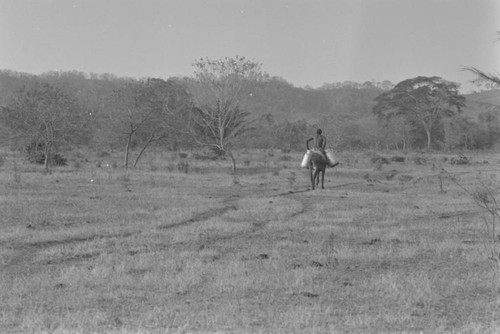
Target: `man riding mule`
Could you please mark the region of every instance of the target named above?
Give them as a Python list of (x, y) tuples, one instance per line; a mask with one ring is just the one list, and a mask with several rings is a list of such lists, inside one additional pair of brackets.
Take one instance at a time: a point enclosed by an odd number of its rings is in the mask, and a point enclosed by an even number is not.
[(306, 146), (308, 151), (309, 149), (309, 142), (313, 140), (314, 140), (314, 144), (312, 150), (313, 153), (317, 153), (321, 155), (325, 161), (327, 160), (325, 152), (326, 142), (326, 138), (323, 134), (322, 136), (322, 131), (323, 130), (319, 129), (316, 131), (316, 135), (317, 136), (309, 138), (306, 142)]
[[(326, 143), (326, 137), (322, 134), (322, 130), (318, 129), (315, 137), (309, 138), (306, 142), (306, 149), (311, 151), (312, 155), (310, 157), (309, 167), (310, 171), (311, 183), (313, 191), (319, 184), (319, 176), (321, 172), (322, 189), (324, 189), (324, 177), (325, 171), (327, 166), (334, 167), (340, 163), (334, 161), (333, 155), (329, 157), (325, 151)], [(309, 147), (309, 142), (314, 140), (314, 147), (310, 150)]]

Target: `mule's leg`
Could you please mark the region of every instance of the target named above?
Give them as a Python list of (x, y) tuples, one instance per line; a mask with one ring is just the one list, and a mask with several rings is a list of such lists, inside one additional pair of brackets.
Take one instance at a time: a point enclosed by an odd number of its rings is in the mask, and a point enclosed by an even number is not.
[(314, 178), (314, 166), (311, 162), (310, 167), (310, 176), (312, 188), (313, 191), (315, 189)]
[(319, 184), (319, 179), (320, 169), (317, 165), (314, 175), (314, 182), (316, 186), (316, 188), (317, 188)]
[(322, 189), (324, 189), (324, 180), (325, 172), (325, 168), (323, 168), (321, 172), (322, 175), (321, 180), (322, 185)]

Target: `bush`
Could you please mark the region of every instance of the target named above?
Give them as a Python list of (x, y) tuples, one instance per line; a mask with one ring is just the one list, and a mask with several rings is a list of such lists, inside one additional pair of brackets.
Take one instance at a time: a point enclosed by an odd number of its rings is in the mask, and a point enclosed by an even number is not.
[(33, 142), (26, 146), (26, 156), (27, 160), (31, 163), (42, 164), (44, 164), (45, 160), (45, 155), (44, 151), (46, 146), (42, 143)]
[(1, 155), (0, 156), (0, 167), (2, 167), (3, 166), (5, 162), (5, 158)]
[(203, 160), (201, 161), (209, 160), (214, 161), (218, 159), (218, 157), (212, 154), (213, 155), (205, 155), (193, 154), (193, 158), (196, 160)]
[(391, 156), (391, 161), (396, 162), (403, 162), (405, 161), (405, 157), (397, 156), (393, 156), (392, 158)]
[(470, 163), (471, 162), (471, 158), (469, 158), (462, 154), (461, 153), (458, 157), (454, 157), (450, 159), (450, 164), (457, 165), (465, 165)]
[(177, 168), (179, 172), (182, 172), (186, 174), (188, 173), (189, 165), (187, 162), (183, 161), (182, 161), (177, 164)]
[(414, 160), (413, 158), (415, 164), (418, 165), (423, 165), (427, 163), (427, 159), (422, 157), (417, 157), (419, 156), (415, 157), (414, 156)]
[[(30, 163), (43, 164), (45, 163), (45, 143), (33, 142), (26, 146), (26, 155), (27, 159)], [(61, 154), (57, 153), (52, 153), (50, 157), (50, 165), (55, 166), (67, 166), (67, 159), (62, 156)]]
[(226, 153), (226, 152), (217, 147), (211, 147), (210, 150), (216, 155), (220, 157), (224, 157)]
[(285, 156), (282, 156), (278, 159), (281, 161), (291, 161), (292, 159), (292, 157), (288, 155), (283, 155)]
[(57, 153), (52, 155), (50, 160), (50, 164), (56, 166), (66, 166), (67, 164), (67, 159), (65, 158), (60, 154)]
[(371, 163), (376, 164), (381, 164), (379, 165), (385, 164), (389, 165), (390, 163), (388, 159), (384, 157), (379, 156), (375, 156), (370, 159)]
[(104, 151), (101, 151), (97, 153), (97, 157), (100, 158), (105, 158), (110, 157), (110, 154), (108, 152)]

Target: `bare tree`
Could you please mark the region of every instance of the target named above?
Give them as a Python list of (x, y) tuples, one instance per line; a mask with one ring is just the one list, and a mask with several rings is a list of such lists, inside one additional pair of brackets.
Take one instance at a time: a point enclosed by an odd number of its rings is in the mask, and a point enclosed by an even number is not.
[(115, 90), (108, 102), (107, 114), (108, 132), (118, 136), (115, 141), (125, 145), (123, 167), (128, 170), (131, 151), (134, 144), (141, 147), (133, 165), (136, 166), (144, 151), (152, 144), (161, 140), (169, 138), (171, 133), (179, 129), (179, 120), (182, 116), (182, 111), (188, 107), (187, 92), (183, 89), (178, 88), (175, 83), (157, 79), (149, 79), (145, 81), (127, 81), (119, 89)]
[(172, 80), (165, 81), (160, 79), (148, 79), (146, 84), (151, 93), (151, 98), (155, 101), (154, 105), (155, 111), (139, 135), (142, 144), (139, 152), (137, 155), (133, 165), (135, 167), (142, 155), (152, 144), (165, 140), (171, 140), (175, 142), (182, 134), (186, 123), (188, 123), (188, 109), (190, 105), (189, 95), (183, 86)]
[(232, 162), (232, 173), (236, 172), (236, 162), (231, 150), (234, 139), (243, 133), (250, 130), (252, 122), (249, 118), (249, 112), (245, 111), (243, 103), (243, 96), (251, 93), (252, 85), (268, 77), (261, 70), (261, 64), (248, 60), (244, 57), (237, 56), (233, 58), (226, 57), (215, 60), (202, 58), (194, 63), (195, 70), (194, 77), (189, 88), (195, 102), (191, 114), (190, 131), (195, 141), (201, 146), (210, 147), (220, 154), (229, 156)]

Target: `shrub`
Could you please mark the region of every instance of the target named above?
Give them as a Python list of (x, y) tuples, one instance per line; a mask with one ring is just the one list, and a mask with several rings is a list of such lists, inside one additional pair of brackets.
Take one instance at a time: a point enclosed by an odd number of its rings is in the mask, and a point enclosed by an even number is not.
[(218, 156), (221, 157), (225, 156), (225, 154), (226, 152), (217, 147), (211, 147), (210, 150)]
[(416, 165), (423, 165), (427, 163), (427, 159), (422, 157), (417, 157), (419, 156), (415, 157), (414, 158), (413, 160)]
[(179, 157), (183, 159), (187, 158), (189, 156), (187, 155), (189, 154), (180, 152), (179, 154), (178, 152)]
[(32, 142), (25, 147), (26, 156), (27, 160), (31, 163), (43, 164), (45, 161), (45, 156), (44, 151), (45, 147), (44, 143)]
[(201, 161), (209, 160), (214, 161), (218, 159), (218, 157), (212, 154), (213, 155), (205, 155), (193, 154), (193, 158), (196, 160), (203, 160)]
[(52, 155), (50, 161), (51, 165), (58, 166), (66, 166), (67, 164), (67, 159), (62, 156), (61, 154), (57, 153)]
[(471, 162), (471, 158), (469, 158), (462, 154), (461, 154), (457, 157), (458, 158), (454, 157), (450, 159), (450, 164), (459, 165), (465, 165), (470, 163)]
[(397, 156), (393, 156), (392, 158), (391, 156), (391, 161), (396, 162), (403, 162), (405, 161), (405, 157)]
[[(26, 155), (27, 159), (30, 163), (43, 164), (45, 163), (45, 143), (33, 142), (26, 146)], [(50, 156), (50, 164), (53, 166), (67, 166), (67, 159), (62, 156), (61, 154), (57, 153), (52, 153)]]
[(110, 157), (110, 153), (109, 153), (105, 151), (101, 151), (97, 153), (97, 157), (100, 158), (105, 158)]
[(44, 164), (45, 160), (45, 155), (43, 152), (39, 151), (35, 152), (28, 152), (27, 155), (27, 159), (30, 163), (43, 164)]
[(3, 166), (5, 162), (5, 158), (1, 155), (0, 156), (0, 167), (2, 167)]
[(188, 162), (182, 161), (177, 164), (177, 168), (179, 172), (182, 172), (186, 174), (188, 173), (189, 166)]
[(283, 155), (285, 156), (282, 156), (278, 159), (281, 161), (291, 161), (292, 159), (292, 157), (288, 155)]
[(387, 158), (379, 156), (375, 156), (370, 159), (370, 161), (374, 164), (381, 164), (379, 165), (386, 164), (390, 164), (389, 160)]

